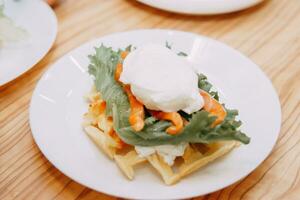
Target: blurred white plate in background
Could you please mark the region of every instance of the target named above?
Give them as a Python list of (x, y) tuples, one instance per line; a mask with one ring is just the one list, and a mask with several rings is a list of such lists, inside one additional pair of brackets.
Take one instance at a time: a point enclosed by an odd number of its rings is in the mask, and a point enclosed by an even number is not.
[(57, 20), (55, 14), (49, 6), (44, 1), (38, 0), (18, 0), (20, 1), (10, 0), (5, 2), (5, 6), (4, 13), (10, 18), (11, 18), (16, 25), (21, 27), (28, 32), (28, 38), (22, 41), (8, 44), (0, 47), (0, 86), (16, 78), (31, 68), (39, 61), (42, 59), (52, 46), (55, 40), (57, 32)]
[(203, 15), (219, 14), (232, 12), (248, 8), (257, 4), (263, 1), (264, 0), (137, 0), (139, 1), (150, 6), (169, 11), (178, 13), (191, 14), (205, 14)]

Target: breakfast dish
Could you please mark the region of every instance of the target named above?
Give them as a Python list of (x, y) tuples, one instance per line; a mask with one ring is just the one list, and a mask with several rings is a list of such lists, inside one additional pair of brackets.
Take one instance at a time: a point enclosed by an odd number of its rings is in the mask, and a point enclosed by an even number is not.
[[(270, 81), (264, 74), (257, 65), (248, 58), (225, 44), (203, 36), (191, 33), (172, 30), (154, 30), (137, 30), (112, 34), (88, 42), (71, 51), (56, 61), (40, 79), (32, 96), (30, 107), (30, 125), (33, 137), (40, 150), (51, 163), (64, 174), (79, 183), (94, 190), (111, 195), (129, 199), (183, 199), (206, 194), (224, 188), (246, 176), (256, 168), (269, 154), (277, 139), (280, 127), (280, 106), (277, 94)], [(93, 95), (98, 93), (91, 88), (95, 87), (93, 76), (89, 75), (88, 68), (90, 61), (87, 55), (95, 55), (94, 47), (98, 47), (102, 44), (106, 47), (111, 47), (114, 52), (120, 48), (124, 50), (130, 44), (139, 51), (147, 44), (157, 44), (163, 47), (167, 41), (173, 52), (178, 53), (182, 56), (187, 55), (186, 59), (193, 64), (198, 75), (204, 74), (212, 85), (211, 91), (218, 91), (220, 102), (226, 104), (226, 108), (235, 108), (239, 111), (237, 120), (241, 120), (243, 123), (240, 128), (252, 140), (246, 145), (242, 144), (230, 151), (226, 150), (226, 155), (220, 156), (208, 164), (181, 178), (176, 184), (170, 185), (165, 184), (157, 170), (149, 162), (147, 157), (136, 157), (134, 152), (126, 157), (122, 155), (115, 160), (111, 160), (108, 155), (98, 148), (85, 132), (82, 125), (84, 114), (88, 112), (88, 106), (93, 100)], [(127, 163), (123, 167), (132, 166), (132, 172), (133, 181), (128, 180), (116, 162), (123, 163), (124, 158), (139, 158), (135, 160), (126, 159)], [(94, 129), (95, 125), (90, 128), (95, 130), (97, 137), (106, 137), (98, 129)], [(177, 98), (176, 104), (182, 101), (172, 92), (168, 96), (173, 97), (168, 102)], [(183, 158), (177, 158), (174, 162), (176, 166), (183, 162)], [(134, 77), (129, 72), (126, 80), (132, 82)], [(183, 93), (190, 99), (189, 93)], [(145, 117), (149, 118), (149, 114), (145, 112)], [(85, 97), (91, 100), (88, 104)], [(134, 138), (140, 135), (133, 133)], [(122, 70), (126, 70), (125, 62)], [(99, 95), (103, 101), (105, 96)], [(232, 143), (242, 143), (237, 140)], [(183, 85), (190, 84), (184, 81)], [(147, 77), (153, 77), (152, 73)], [(113, 144), (116, 140), (110, 140)], [(174, 177), (167, 174), (166, 177)], [(161, 78), (159, 83), (163, 84)], [(130, 67), (134, 64), (130, 62)], [(168, 88), (166, 84), (163, 88)], [(178, 92), (183, 92), (181, 88)], [(161, 166), (159, 162), (156, 166)], [(178, 173), (175, 169), (174, 174)]]
[(130, 46), (123, 50), (115, 51), (103, 45), (95, 49), (95, 54), (90, 56), (89, 72), (94, 78), (95, 86), (88, 95), (89, 108), (84, 117), (84, 129), (90, 137), (103, 151), (109, 157), (114, 160), (128, 179), (134, 179), (134, 166), (140, 163), (148, 162), (158, 171), (166, 184), (174, 184), (184, 177), (218, 158), (223, 156), (241, 143), (249, 144), (250, 138), (240, 131), (241, 121), (237, 120), (238, 110), (230, 110), (219, 102), (218, 92), (212, 90), (212, 86), (204, 75), (196, 73), (193, 66), (187, 59), (185, 53), (176, 54), (170, 48), (156, 44), (148, 44), (133, 50)]

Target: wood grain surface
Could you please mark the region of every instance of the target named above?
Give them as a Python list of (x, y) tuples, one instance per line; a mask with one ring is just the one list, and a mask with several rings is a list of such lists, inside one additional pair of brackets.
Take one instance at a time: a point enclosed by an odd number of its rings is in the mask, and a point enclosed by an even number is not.
[(151, 8), (131, 0), (61, 0), (60, 4), (54, 9), (58, 17), (59, 31), (55, 44), (49, 53), (35, 66), (29, 71), (12, 82), (0, 87), (0, 199), (66, 199), (70, 200), (77, 199), (97, 199), (112, 200), (117, 198), (93, 191), (75, 182), (64, 175), (51, 165), (38, 149), (32, 137), (28, 119), (30, 98), (37, 82), (45, 70), (50, 67), (52, 63), (69, 51), (87, 41), (110, 33), (143, 28), (162, 28), (175, 29), (197, 33), (218, 39), (232, 46), (245, 54), (257, 63), (272, 81), (280, 98), (282, 110), (282, 125), (280, 135), (276, 145), (271, 154), (255, 171), (242, 180), (224, 189), (205, 196), (193, 198), (199, 200), (214, 200), (241, 199), (245, 200), (268, 199), (281, 199), (296, 200), (300, 199), (300, 40), (300, 0), (270, 0), (250, 9), (230, 14), (214, 16), (189, 16), (170, 13)]

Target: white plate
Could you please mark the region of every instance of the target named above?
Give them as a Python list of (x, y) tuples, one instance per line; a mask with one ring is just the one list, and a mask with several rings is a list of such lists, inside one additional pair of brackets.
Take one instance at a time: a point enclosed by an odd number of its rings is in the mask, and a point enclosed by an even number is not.
[(169, 11), (174, 12), (188, 14), (204, 14), (208, 15), (213, 14), (219, 14), (232, 12), (244, 9), (255, 5), (263, 1), (264, 0), (137, 0), (139, 1), (150, 6)]
[(24, 41), (17, 43), (0, 47), (0, 86), (16, 78), (34, 66), (38, 61), (42, 59), (52, 46), (56, 37), (57, 29), (57, 20), (55, 15), (51, 8), (43, 1), (39, 0), (26, 0), (16, 1), (10, 0), (5, 2), (5, 12), (16, 24), (25, 29), (29, 33), (29, 37)]
[[(37, 85), (32, 98), (30, 109), (30, 124), (35, 141), (43, 153), (49, 160), (54, 165), (65, 174), (76, 181), (92, 189), (109, 194), (126, 198), (149, 199), (160, 199), (185, 198), (209, 193), (227, 186), (244, 177), (257, 167), (269, 154), (276, 141), (280, 127), (281, 114), (279, 101), (276, 93), (271, 83), (258, 66), (235, 50), (217, 41), (190, 33), (168, 30), (139, 30), (129, 32), (119, 33), (103, 37), (85, 44), (67, 54), (59, 60), (46, 72)], [(83, 96), (88, 93), (92, 85), (92, 79), (87, 72), (89, 62), (87, 55), (94, 53), (94, 48), (103, 43), (116, 49), (132, 44), (137, 47), (150, 42), (164, 45), (166, 41), (172, 44), (174, 51), (183, 51), (189, 54), (188, 60), (198, 64), (199, 70), (207, 75), (209, 79), (221, 93), (224, 101), (230, 107), (239, 109), (241, 119), (244, 123), (242, 128), (251, 138), (251, 144), (243, 145), (222, 158), (184, 179), (174, 186), (166, 186), (158, 175), (150, 166), (146, 165), (136, 170), (135, 178), (132, 182), (125, 178), (115, 163), (107, 158), (93, 143), (81, 129), (82, 115), (87, 111), (88, 105), (84, 100)]]

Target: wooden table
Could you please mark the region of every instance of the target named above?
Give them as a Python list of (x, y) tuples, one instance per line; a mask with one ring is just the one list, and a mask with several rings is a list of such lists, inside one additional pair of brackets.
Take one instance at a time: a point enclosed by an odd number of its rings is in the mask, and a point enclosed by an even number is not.
[(104, 199), (111, 200), (115, 198), (93, 191), (73, 181), (64, 175), (51, 165), (38, 149), (31, 135), (28, 118), (28, 110), (32, 92), (44, 71), (56, 60), (67, 52), (87, 41), (108, 34), (121, 31), (144, 28), (162, 28), (175, 29), (193, 32), (215, 38), (228, 44), (241, 51), (255, 61), (263, 70), (272, 81), (279, 95), (282, 109), (282, 126), (280, 135), (272, 154), (253, 172), (243, 180), (220, 191), (195, 199), (199, 200), (206, 199), (210, 200), (217, 199), (300, 199), (300, 41), (300, 0), (269, 0), (260, 5), (241, 12), (216, 16), (188, 16), (169, 13), (148, 7), (131, 0), (62, 0), (60, 5), (55, 8), (59, 24), (59, 30), (57, 39), (51, 51), (33, 68), (28, 72), (14, 81), (0, 88), (0, 199)]

